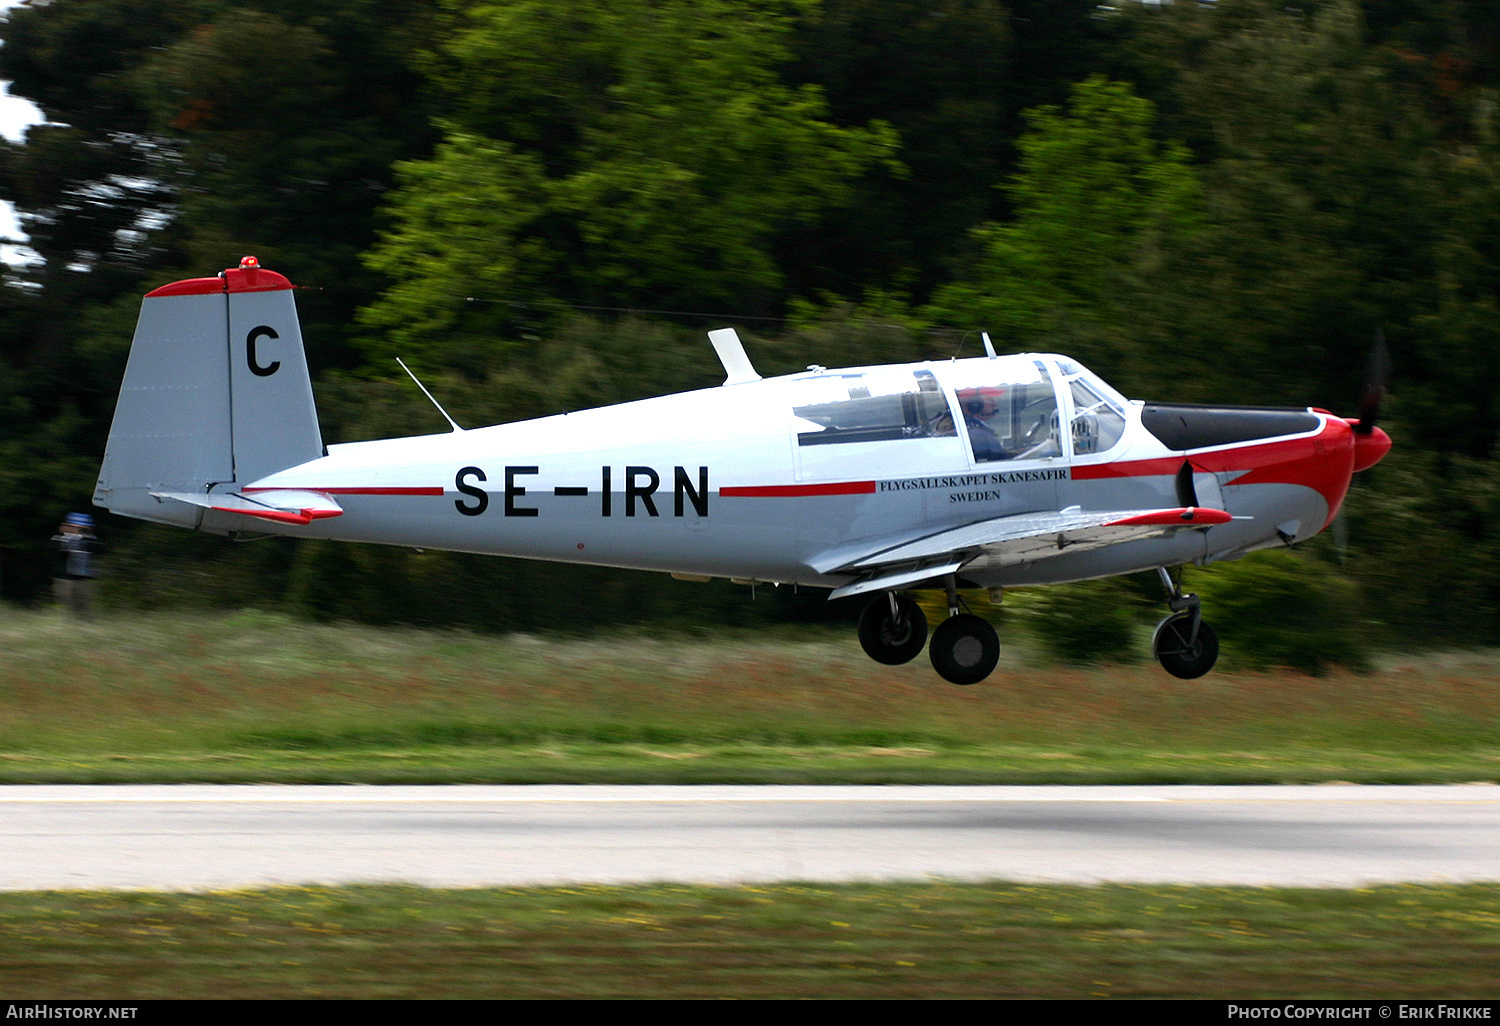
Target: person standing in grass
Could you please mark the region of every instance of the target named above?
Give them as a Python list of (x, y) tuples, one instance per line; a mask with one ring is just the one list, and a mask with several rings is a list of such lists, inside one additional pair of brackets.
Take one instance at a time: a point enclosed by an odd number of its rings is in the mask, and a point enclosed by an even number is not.
[(94, 580), (97, 575), (96, 560), (103, 548), (93, 532), (93, 519), (89, 514), (69, 513), (60, 526), (59, 533), (52, 538), (56, 559), (56, 568), (54, 576), (54, 596), (57, 603), (81, 618), (89, 616), (92, 611)]

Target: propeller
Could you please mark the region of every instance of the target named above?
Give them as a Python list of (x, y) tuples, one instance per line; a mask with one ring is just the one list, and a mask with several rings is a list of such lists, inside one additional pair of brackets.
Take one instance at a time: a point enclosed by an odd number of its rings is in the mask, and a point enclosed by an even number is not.
[[(1348, 419), (1354, 436), (1354, 472), (1366, 470), (1382, 459), (1391, 447), (1391, 440), (1387, 434), (1376, 426), (1381, 404), (1388, 387), (1391, 374), (1391, 364), (1389, 350), (1381, 328), (1377, 326), (1375, 341), (1366, 363), (1365, 384), (1359, 407), (1358, 419)], [(1349, 539), (1349, 532), (1345, 516), (1345, 509), (1341, 504), (1332, 523), (1332, 534), (1340, 563), (1344, 563)]]
[(1375, 343), (1367, 360), (1364, 391), (1360, 402), (1358, 419), (1352, 430), (1359, 435), (1370, 435), (1375, 428), (1381, 404), (1389, 383), (1391, 369), (1389, 351), (1383, 335), (1383, 329), (1377, 327)]
[(1375, 342), (1367, 362), (1365, 387), (1360, 404), (1358, 418), (1346, 419), (1352, 430), (1355, 450), (1353, 471), (1357, 472), (1367, 469), (1380, 461), (1391, 448), (1391, 440), (1385, 432), (1376, 426), (1382, 400), (1386, 392), (1391, 372), (1391, 364), (1388, 347), (1381, 328), (1377, 328)]

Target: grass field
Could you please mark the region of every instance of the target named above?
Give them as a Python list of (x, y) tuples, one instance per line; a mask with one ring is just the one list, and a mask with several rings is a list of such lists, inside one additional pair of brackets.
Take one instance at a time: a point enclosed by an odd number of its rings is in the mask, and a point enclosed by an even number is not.
[[(962, 689), (940, 682), (923, 662), (891, 669), (867, 661), (851, 637), (805, 632), (718, 637), (625, 635), (589, 640), (319, 626), (261, 613), (108, 617), (81, 624), (52, 613), (0, 609), (0, 781), (697, 782), (1420, 782), (1500, 780), (1500, 652), (1385, 659), (1371, 675), (1219, 672), (1194, 683), (1174, 680), (1152, 665), (1048, 666), (1017, 645), (989, 683)], [(0, 994), (11, 998), (896, 997), (1494, 998), (1500, 930), (1500, 885), (1352, 890), (895, 883), (712, 888), (678, 886), (439, 890), (398, 887), (284, 888), (226, 893), (0, 893)]]
[(272, 614), (121, 616), (79, 624), (56, 613), (0, 609), (0, 782), (280, 781), (285, 782), (806, 782), (1013, 783), (1434, 782), (1500, 780), (1500, 652), (1387, 659), (1371, 674), (1218, 671), (1196, 682), (1179, 682), (1151, 663), (1086, 667), (1046, 665), (1014, 647), (991, 680), (967, 689), (945, 684), (922, 661), (888, 668), (865, 659), (852, 637), (808, 631), (737, 636), (620, 634), (588, 640), (307, 624)]
[(1498, 988), (1494, 953), (1500, 945), (1500, 886), (1388, 887), (1352, 891), (1108, 886), (1090, 888), (936, 883), (932, 884), (699, 888), (679, 886), (437, 890), (402, 887), (298, 888), (204, 894), (0, 893), (0, 994), (10, 998), (234, 998), (841, 997), (1494, 999)]

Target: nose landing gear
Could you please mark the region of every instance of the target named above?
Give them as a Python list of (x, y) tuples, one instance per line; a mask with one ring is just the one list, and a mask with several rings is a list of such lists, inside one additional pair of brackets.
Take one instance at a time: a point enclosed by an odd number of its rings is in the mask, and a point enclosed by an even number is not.
[(1204, 675), (1215, 665), (1219, 652), (1217, 637), (1210, 625), (1201, 618), (1201, 604), (1197, 595), (1184, 595), (1165, 568), (1159, 567), (1157, 571), (1169, 593), (1168, 606), (1173, 612), (1158, 624), (1152, 639), (1152, 652), (1167, 672), (1181, 679), (1195, 679)]

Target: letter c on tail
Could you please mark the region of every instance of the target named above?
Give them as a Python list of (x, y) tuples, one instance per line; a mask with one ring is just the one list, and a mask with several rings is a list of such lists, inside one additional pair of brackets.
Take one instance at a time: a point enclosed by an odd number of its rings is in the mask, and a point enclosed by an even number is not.
[(246, 354), (248, 366), (252, 373), (258, 376), (264, 377), (275, 373), (280, 367), (280, 361), (274, 360), (264, 366), (258, 363), (256, 351), (256, 343), (258, 338), (267, 337), (274, 339), (280, 338), (277, 332), (268, 326), (258, 326), (249, 332), (246, 342), (247, 347)]

